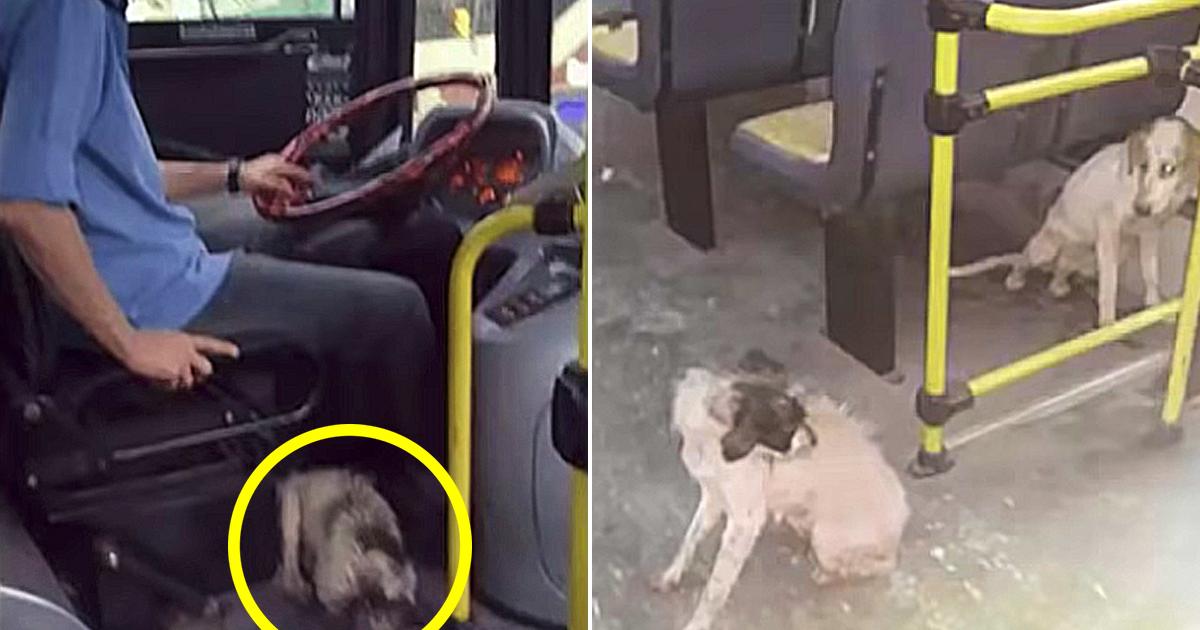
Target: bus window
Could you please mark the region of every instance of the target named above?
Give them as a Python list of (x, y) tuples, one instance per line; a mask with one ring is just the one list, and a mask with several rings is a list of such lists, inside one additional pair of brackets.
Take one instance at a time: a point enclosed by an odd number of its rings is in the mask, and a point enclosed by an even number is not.
[(551, 96), (555, 109), (564, 122), (586, 139), (588, 83), (590, 79), (588, 35), (591, 25), (591, 3), (585, 0), (553, 0), (554, 16), (551, 50)]
[[(496, 59), (496, 3), (492, 0), (417, 0), (416, 9), (414, 68), (416, 76), (426, 76), (450, 71), (471, 70), (491, 73), (495, 71)], [(413, 114), (413, 124), (417, 126), (429, 111), (441, 105), (454, 105), (471, 106), (475, 100), (474, 90), (450, 87), (439, 90), (428, 90), (418, 95)]]
[[(131, 22), (197, 20), (257, 18), (262, 19), (336, 19), (335, 0), (130, 0), (127, 14)], [(349, 2), (351, 16), (353, 13), (353, 0), (345, 0), (343, 5)]]

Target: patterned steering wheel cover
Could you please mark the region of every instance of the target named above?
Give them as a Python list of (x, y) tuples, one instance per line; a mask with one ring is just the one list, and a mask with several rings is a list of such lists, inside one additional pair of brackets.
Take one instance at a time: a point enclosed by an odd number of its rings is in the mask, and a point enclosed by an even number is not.
[(265, 218), (276, 221), (305, 217), (345, 207), (364, 205), (405, 192), (409, 187), (421, 181), (433, 167), (456, 154), (480, 131), (493, 109), (496, 96), (492, 75), (479, 73), (450, 73), (420, 78), (408, 78), (385, 84), (368, 91), (347, 103), (325, 119), (311, 125), (289, 142), (282, 152), (283, 158), (292, 163), (305, 165), (309, 149), (323, 141), (336, 129), (362, 116), (382, 104), (403, 95), (427, 89), (449, 86), (463, 86), (475, 88), (477, 96), (473, 112), (458, 122), (451, 130), (391, 171), (378, 176), (354, 190), (345, 192), (317, 201), (293, 205), (291, 200), (275, 195), (254, 195), (253, 202), (258, 213)]

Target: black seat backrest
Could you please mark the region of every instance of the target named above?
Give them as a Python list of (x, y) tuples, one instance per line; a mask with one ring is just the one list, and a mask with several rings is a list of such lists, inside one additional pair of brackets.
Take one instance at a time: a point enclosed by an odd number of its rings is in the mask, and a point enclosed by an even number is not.
[(598, 47), (595, 54), (593, 75), (596, 85), (606, 88), (643, 110), (652, 110), (657, 100), (662, 80), (661, 41), (658, 36), (661, 31), (662, 13), (657, 0), (596, 0), (593, 7), (593, 12), (635, 13), (637, 17), (637, 59), (633, 65), (608, 58)]
[[(53, 369), (54, 349), (50, 312), (47, 303), (43, 298), (39, 284), (26, 266), (15, 245), (6, 233), (0, 232), (0, 407), (22, 405), (38, 392)], [(0, 74), (0, 122), (3, 118), (6, 78)]]
[[(845, 0), (849, 2), (872, 2), (879, 13), (877, 36), (882, 45), (875, 67), (859, 65), (855, 73), (882, 72), (884, 79), (873, 176), (866, 174), (870, 198), (889, 197), (924, 188), (928, 183), (930, 138), (924, 122), (924, 98), (932, 84), (933, 36), (928, 26), (924, 0)], [(965, 127), (957, 142), (955, 172), (960, 179), (1000, 174), (1007, 167), (1051, 151), (1057, 108), (1052, 104), (1040, 104), (994, 115)], [(1066, 38), (1035, 39), (969, 31), (961, 35), (959, 89), (968, 91), (1069, 69), (1071, 42)], [(1063, 4), (1062, 0), (1041, 0), (1027, 5), (1052, 6)], [(858, 76), (857, 81), (871, 81), (870, 76)], [(835, 75), (842, 69), (835, 57)]]
[(637, 15), (638, 53), (636, 65), (630, 66), (607, 59), (601, 52), (595, 56), (595, 82), (644, 109), (651, 109), (660, 98), (704, 98), (771, 86), (829, 74), (840, 0), (754, 0), (736, 3), (725, 0), (610, 0), (597, 3), (597, 12), (631, 11)]
[[(1185, 94), (1183, 86), (1165, 87), (1155, 85), (1150, 78), (1074, 94), (1062, 100), (1067, 109), (1061, 121), (1060, 142), (1064, 148), (1099, 139), (1117, 139), (1133, 128), (1156, 117), (1171, 114), (1177, 110)], [(1188, 11), (1152, 20), (1124, 25), (1084, 35), (1079, 38), (1077, 56), (1080, 64), (1090, 65), (1142, 54), (1149, 45), (1184, 45), (1196, 42), (1200, 25), (1200, 11)]]
[(15, 245), (8, 236), (0, 233), (0, 396), (8, 405), (22, 405), (42, 390), (53, 371), (56, 352), (51, 311), (37, 280), (26, 266)]

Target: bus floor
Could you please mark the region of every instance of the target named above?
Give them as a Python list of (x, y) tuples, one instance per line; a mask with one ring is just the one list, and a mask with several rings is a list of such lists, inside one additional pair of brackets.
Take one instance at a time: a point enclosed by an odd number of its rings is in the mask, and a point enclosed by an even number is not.
[[(1200, 601), (1193, 596), (1200, 542), (1193, 529), (1200, 515), (1200, 439), (1193, 428), (1183, 443), (1162, 452), (1141, 446), (1140, 439), (1158, 413), (1160, 368), (1169, 328), (1095, 352), (990, 396), (946, 428), (958, 465), (945, 475), (917, 481), (902, 473), (913, 513), (904, 537), (899, 568), (888, 577), (822, 588), (813, 583), (801, 543), (785, 531), (773, 529), (761, 538), (715, 627), (719, 630), (743, 628), (901, 629), (1187, 629), (1200, 627)], [(858, 415), (876, 427), (884, 457), (901, 470), (915, 452), (917, 421), (911, 409), (921, 373), (924, 274), (920, 252), (905, 256), (899, 270), (898, 364), (906, 380), (892, 385), (837, 350), (820, 332), (823, 318), (821, 232), (814, 213), (765, 174), (734, 159), (725, 148), (714, 149), (718, 248), (706, 254), (692, 249), (667, 229), (662, 218), (651, 119), (599, 89), (595, 93), (593, 357), (593, 581), (596, 629), (681, 628), (689, 617), (708, 573), (714, 541), (710, 540), (678, 593), (659, 596), (649, 583), (669, 563), (694, 508), (699, 492), (680, 464), (667, 424), (673, 382), (688, 365), (727, 365), (748, 348), (761, 347), (782, 360), (801, 381), (850, 404)], [(1007, 295), (996, 278), (979, 278), (952, 288), (951, 373), (964, 376), (1005, 362), (1084, 330), (1094, 316), (1095, 304), (1083, 295), (1058, 303), (1033, 290)], [(1097, 378), (1100, 396), (1054, 397)], [(710, 125), (725, 132), (733, 126), (716, 111)], [(1117, 368), (1128, 368), (1122, 377), (1106, 382)], [(998, 420), (1011, 425), (987, 432)]]
[[(251, 586), (256, 602), (276, 627), (300, 630), (307, 628), (315, 630), (350, 630), (355, 627), (350, 619), (334, 618), (327, 614), (316, 604), (300, 605), (291, 600), (273, 583), (266, 582)], [(444, 580), (442, 571), (426, 565), (418, 566), (418, 600), (423, 611), (434, 611), (444, 596)], [(498, 616), (481, 603), (475, 602), (472, 608), (472, 630), (521, 630), (527, 627)], [(225, 630), (252, 630), (257, 627), (231, 593), (227, 597), (229, 604), (226, 608), (230, 612), (223, 621)], [(448, 624), (447, 628), (456, 627)]]

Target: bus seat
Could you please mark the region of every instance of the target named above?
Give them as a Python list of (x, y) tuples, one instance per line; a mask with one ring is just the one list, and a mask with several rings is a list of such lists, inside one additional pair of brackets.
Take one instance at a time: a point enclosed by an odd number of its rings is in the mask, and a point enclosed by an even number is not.
[[(840, 18), (831, 85), (834, 114), (833, 142), (827, 179), (812, 186), (825, 203), (844, 209), (921, 190), (928, 181), (929, 137), (924, 122), (923, 100), (932, 82), (932, 38), (926, 22), (924, 1), (880, 2), (873, 0), (845, 0)], [(958, 172), (963, 177), (998, 175), (1002, 169), (1051, 150), (1056, 109), (1051, 105), (1041, 105), (995, 115), (968, 127), (960, 134)], [(1067, 69), (1070, 62), (1070, 42), (1064, 39), (1027, 39), (987, 33), (965, 33), (963, 39), (960, 66), (960, 88), (969, 90)], [(809, 171), (818, 178), (823, 175), (818, 168)], [(867, 136), (875, 131), (873, 142)]]
[(661, 80), (661, 45), (658, 39), (661, 15), (654, 1), (624, 0), (596, 0), (593, 5), (593, 14), (596, 20), (593, 37), (593, 79), (596, 85), (607, 89), (644, 111), (652, 110), (657, 99)]
[[(926, 190), (929, 170), (929, 134), (923, 122), (923, 99), (932, 82), (932, 39), (921, 0), (888, 1), (844, 0), (831, 82), (835, 126), (828, 180), (816, 188), (824, 201), (844, 207)], [(1181, 90), (1153, 88), (1142, 81), (1002, 112), (966, 126), (956, 145), (956, 176), (959, 180), (999, 178), (1010, 167), (1057, 152), (1063, 146), (1094, 138), (1122, 135), (1136, 123), (1173, 111), (1181, 101)], [(1200, 24), (1195, 11), (1170, 17), (1099, 31), (1076, 37), (1034, 38), (975, 32), (963, 33), (960, 55), (960, 90), (968, 91), (1070, 69), (1079, 65), (1136, 55), (1152, 44), (1181, 44), (1194, 40)], [(874, 106), (879, 112), (878, 120), (872, 121), (872, 82), (879, 73), (883, 78), (882, 92)], [(1074, 0), (1042, 0), (1023, 4), (1046, 7), (1078, 5)], [(882, 47), (862, 46), (874, 32)], [(866, 135), (875, 126), (877, 142), (868, 148)], [(868, 155), (874, 149), (873, 165)]]
[(660, 98), (703, 98), (757, 89), (827, 75), (839, 0), (758, 0), (754, 2), (731, 3), (720, 0), (602, 0), (595, 5), (597, 20), (594, 75), (596, 83), (645, 110), (651, 110)]
[[(913, 202), (929, 189), (930, 135), (924, 121), (924, 99), (932, 84), (933, 40), (923, 0), (843, 0), (838, 21), (830, 86), (832, 105), (832, 141), (827, 164), (794, 159), (777, 167), (821, 206), (826, 217), (826, 326), (832, 339), (880, 375), (894, 369), (895, 327), (894, 269), (889, 261), (897, 246), (893, 224), (926, 212), (927, 202)], [(956, 143), (955, 179), (961, 184), (973, 180), (1001, 181), (1012, 167), (1056, 155), (1074, 129), (1089, 135), (1124, 134), (1131, 121), (1169, 112), (1176, 102), (1171, 94), (1107, 100), (1091, 95), (1072, 100), (1050, 101), (995, 114), (964, 127)], [(961, 35), (959, 87), (964, 92), (1067, 70), (1083, 62), (1134, 54), (1155, 42), (1138, 39), (1159, 36), (1156, 23), (1148, 22), (1131, 28), (1100, 31), (1078, 37), (1032, 38), (968, 31)], [(1172, 37), (1195, 38), (1198, 23), (1189, 15), (1170, 27)], [(1033, 0), (1021, 4), (1043, 7), (1078, 6), (1078, 0)], [(868, 308), (860, 304), (866, 286), (875, 300)], [(1077, 103), (1086, 103), (1087, 116), (1076, 116)], [(880, 329), (893, 332), (863, 341)], [(1074, 127), (1063, 125), (1070, 118)]]
[(715, 0), (602, 0), (594, 6), (594, 82), (644, 111), (654, 111), (665, 209), (669, 226), (697, 247), (709, 248), (715, 245), (706, 104), (713, 98), (828, 76), (831, 65), (833, 41), (840, 0), (760, 0), (732, 3)]

